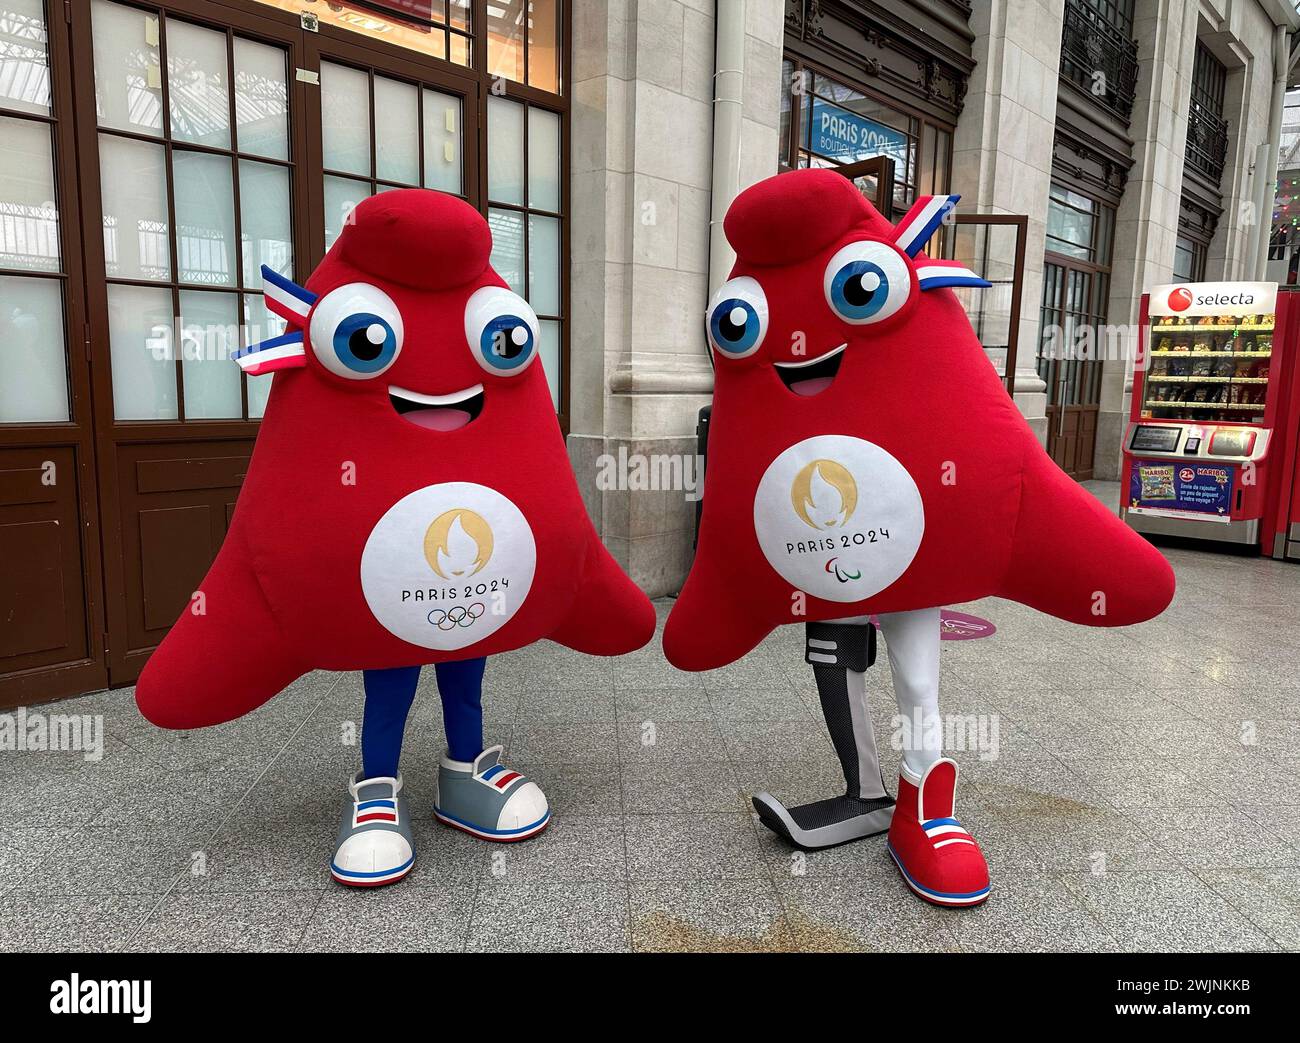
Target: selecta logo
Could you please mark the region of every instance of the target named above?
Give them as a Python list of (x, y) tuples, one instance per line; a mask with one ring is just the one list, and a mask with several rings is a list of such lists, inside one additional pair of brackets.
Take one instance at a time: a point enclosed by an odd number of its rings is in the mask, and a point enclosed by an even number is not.
[(1182, 312), (1192, 305), (1194, 299), (1191, 291), (1184, 287), (1178, 287), (1170, 292), (1168, 301), (1168, 305), (1171, 310), (1175, 312)]

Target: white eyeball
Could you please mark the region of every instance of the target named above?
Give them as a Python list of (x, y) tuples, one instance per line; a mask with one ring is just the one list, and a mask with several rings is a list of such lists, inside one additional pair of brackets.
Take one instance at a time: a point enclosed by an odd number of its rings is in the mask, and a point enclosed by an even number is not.
[(309, 338), (314, 355), (329, 371), (340, 377), (355, 380), (370, 379), (384, 372), (394, 363), (400, 352), (404, 333), (402, 318), (397, 306), (384, 291), (365, 283), (349, 283), (330, 291), (315, 305), (310, 319)]
[(715, 351), (722, 357), (736, 359), (747, 357), (755, 353), (761, 345), (768, 328), (769, 316), (766, 296), (761, 285), (753, 277), (743, 276), (728, 281), (712, 296), (707, 313), (707, 324), (709, 340)]
[(465, 331), (468, 344), (477, 361), (487, 372), (502, 376), (512, 376), (523, 372), (537, 354), (540, 341), (540, 327), (534, 311), (524, 299), (506, 288), (497, 286), (487, 286), (479, 289), (467, 301), (465, 312)]
[(880, 322), (895, 314), (907, 303), (912, 291), (911, 267), (901, 253), (885, 243), (874, 241), (860, 241), (843, 246), (829, 261), (824, 274), (824, 291), (827, 302), (839, 318), (851, 324), (862, 325)]

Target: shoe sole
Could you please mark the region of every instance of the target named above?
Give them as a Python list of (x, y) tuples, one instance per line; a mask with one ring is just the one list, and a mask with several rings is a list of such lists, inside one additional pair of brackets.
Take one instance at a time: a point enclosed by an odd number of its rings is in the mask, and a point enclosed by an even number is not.
[(550, 825), (551, 815), (549, 811), (544, 818), (523, 830), (507, 833), (498, 833), (481, 830), (445, 815), (435, 808), (434, 817), (443, 824), (477, 838), (502, 843), (510, 843), (523, 841), (539, 835)]
[(351, 887), (364, 887), (364, 888), (385, 886), (399, 881), (409, 874), (413, 867), (414, 857), (407, 865), (389, 875), (363, 878), (342, 875), (331, 866), (331, 876), (337, 883)]
[(968, 894), (950, 894), (927, 890), (912, 880), (892, 846), (887, 844), (887, 850), (904, 880), (912, 891), (925, 901), (938, 906), (956, 908), (969, 908), (980, 904), (987, 900), (992, 886), (987, 884), (981, 891)]

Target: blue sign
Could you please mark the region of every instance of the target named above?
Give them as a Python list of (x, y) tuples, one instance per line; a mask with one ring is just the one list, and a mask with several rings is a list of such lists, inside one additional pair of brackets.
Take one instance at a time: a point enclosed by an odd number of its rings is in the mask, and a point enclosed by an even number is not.
[(844, 162), (863, 160), (878, 155), (889, 156), (902, 166), (907, 160), (908, 136), (902, 132), (886, 126), (819, 98), (813, 98), (809, 120), (809, 147), (815, 153)]
[(1130, 472), (1129, 507), (1138, 509), (1205, 514), (1226, 518), (1230, 515), (1236, 468), (1226, 465), (1136, 460)]

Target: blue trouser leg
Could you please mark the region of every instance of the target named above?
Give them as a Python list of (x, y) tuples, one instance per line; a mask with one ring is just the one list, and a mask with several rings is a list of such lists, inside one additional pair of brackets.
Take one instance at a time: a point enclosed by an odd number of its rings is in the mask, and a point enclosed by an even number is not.
[(463, 762), (472, 762), (483, 750), (483, 718), (481, 700), (482, 679), (485, 671), (486, 657), (435, 664), (435, 671), (443, 708), (444, 725), (450, 759)]
[(393, 777), (397, 775), (406, 720), (415, 696), (421, 667), (410, 667), (363, 671), (363, 677), (366, 696), (361, 743), (363, 778)]

